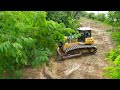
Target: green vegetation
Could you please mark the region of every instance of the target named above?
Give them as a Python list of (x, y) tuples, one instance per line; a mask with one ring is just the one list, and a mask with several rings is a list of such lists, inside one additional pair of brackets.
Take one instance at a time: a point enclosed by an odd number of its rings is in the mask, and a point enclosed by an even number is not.
[(108, 60), (110, 64), (108, 67), (104, 68), (105, 72), (103, 75), (106, 77), (116, 79), (120, 79), (120, 46), (119, 46), (115, 49), (110, 51), (107, 56), (106, 60)]
[(85, 18), (95, 20), (102, 22), (106, 22), (107, 17), (106, 17), (104, 13), (101, 13), (96, 15), (93, 13), (89, 13), (85, 12), (87, 13), (83, 12), (85, 13), (81, 16), (83, 17), (87, 17)]
[(80, 11), (46, 11), (48, 12), (47, 16), (48, 14), (47, 19), (48, 20), (52, 20), (59, 23), (64, 23), (64, 24), (67, 28), (76, 29), (78, 26), (77, 22), (78, 22), (79, 17), (80, 19)]
[[(75, 28), (77, 28), (74, 22), (77, 19), (70, 17), (72, 16), (68, 16), (70, 12), (62, 12), (62, 15), (60, 14), (61, 12), (52, 14), (52, 12), (38, 11), (1, 11), (0, 14), (0, 78), (20, 78), (21, 75), (20, 70), (21, 69), (27, 66), (31, 66), (36, 67), (41, 65), (44, 63), (49, 63), (49, 57), (53, 55), (55, 55), (56, 49), (58, 45), (59, 42), (64, 42), (64, 36), (66, 35), (70, 36), (72, 32), (78, 34)], [(6, 72), (7, 76), (5, 75), (4, 74), (3, 76), (4, 72)], [(9, 77), (11, 74), (12, 71), (12, 77)]]
[(110, 30), (108, 31), (110, 31), (114, 42), (115, 42), (116, 48), (110, 51), (107, 55), (106, 61), (107, 59), (110, 63), (111, 64), (107, 67), (103, 69), (105, 70), (104, 76), (110, 78), (116, 79), (120, 79), (120, 27), (119, 29), (120, 24), (119, 15), (120, 17), (120, 12), (118, 11), (110, 11), (108, 14), (107, 23), (113, 26), (114, 28)]
[(87, 17), (86, 18), (94, 20), (99, 21), (107, 25), (111, 25), (113, 28), (110, 30), (108, 30), (111, 34), (113, 40), (115, 44), (116, 48), (111, 50), (106, 56), (106, 60), (110, 62), (108, 63), (111, 64), (107, 67), (103, 69), (104, 71), (103, 75), (108, 78), (119, 79), (120, 79), (120, 17), (119, 19), (120, 15), (120, 11), (109, 11), (106, 18), (105, 14), (100, 14), (96, 15), (92, 13), (84, 13), (83, 17)]
[(36, 67), (41, 66), (45, 64), (49, 65), (49, 58), (55, 55), (56, 53), (56, 48), (58, 47), (58, 43), (61, 42), (65, 42), (64, 37), (65, 36), (71, 36), (74, 32), (74, 37), (79, 37), (80, 35), (76, 30), (79, 26), (80, 17), (85, 17), (89, 19), (100, 21), (110, 25), (114, 27), (113, 29), (109, 30), (114, 41), (116, 46), (116, 48), (112, 50), (107, 54), (106, 59), (106, 60), (110, 62), (110, 64), (108, 67), (104, 68), (105, 72), (104, 71), (104, 76), (110, 78), (119, 79), (120, 77), (120, 26), (120, 11), (110, 11), (106, 18), (105, 14), (100, 14), (96, 15), (93, 13), (89, 13), (89, 14), (84, 11), (33, 11), (1, 11), (0, 14), (0, 78), (3, 79), (20, 79), (22, 75), (22, 69), (28, 66)]

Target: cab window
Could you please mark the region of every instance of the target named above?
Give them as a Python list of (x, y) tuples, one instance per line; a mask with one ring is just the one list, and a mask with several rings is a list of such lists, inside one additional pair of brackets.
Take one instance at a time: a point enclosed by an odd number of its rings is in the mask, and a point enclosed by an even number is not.
[(85, 38), (90, 37), (91, 37), (91, 31), (86, 31), (85, 34)]

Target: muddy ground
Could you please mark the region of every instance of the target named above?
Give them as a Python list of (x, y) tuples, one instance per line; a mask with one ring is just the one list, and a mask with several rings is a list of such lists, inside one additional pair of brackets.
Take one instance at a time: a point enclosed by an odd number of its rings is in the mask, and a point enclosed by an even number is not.
[[(50, 59), (50, 60), (52, 67), (51, 69), (47, 67), (45, 68), (38, 68), (32, 69), (34, 68), (28, 68), (24, 70), (23, 69), (24, 75), (23, 79), (103, 79), (104, 77), (102, 75), (103, 71), (102, 68), (106, 67), (108, 64), (105, 60), (104, 61), (106, 53), (111, 49), (115, 47), (114, 46), (110, 36), (109, 33), (106, 32), (110, 27), (104, 25), (98, 22), (97, 22), (90, 20), (86, 19), (88, 20), (82, 20), (81, 23), (82, 26), (91, 26), (89, 27), (93, 28), (92, 33), (92, 35), (95, 39), (95, 44), (97, 48), (98, 49), (96, 54), (94, 55), (90, 55), (90, 54), (77, 57), (71, 59), (67, 59), (61, 62), (56, 62), (54, 58)], [(49, 69), (51, 70), (48, 70)]]

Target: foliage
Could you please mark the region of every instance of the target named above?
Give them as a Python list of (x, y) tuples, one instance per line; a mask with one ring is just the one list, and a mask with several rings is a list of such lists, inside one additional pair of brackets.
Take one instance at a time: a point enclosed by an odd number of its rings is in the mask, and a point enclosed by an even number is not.
[(112, 31), (112, 35), (111, 33), (113, 40), (113, 42), (114, 40), (116, 45), (120, 45), (120, 31), (114, 31), (113, 33)]
[(120, 25), (120, 11), (110, 11), (109, 10), (108, 15), (107, 23), (115, 27), (119, 27)]
[(49, 49), (43, 49), (45, 50), (41, 49), (38, 49), (34, 51), (35, 58), (34, 59), (32, 63), (33, 67), (39, 66), (40, 65), (45, 62), (46, 63), (50, 62), (48, 60), (48, 56), (51, 56), (52, 54)]
[[(19, 71), (17, 70), (10, 72), (12, 71), (6, 71), (6, 73), (4, 69), (4, 72), (0, 72), (0, 79), (22, 79), (20, 78), (24, 75), (22, 75), (22, 71), (20, 69)], [(0, 69), (0, 71), (1, 71), (1, 70)]]
[(109, 11), (108, 16), (106, 22), (107, 23), (113, 26), (113, 27), (115, 27), (110, 30), (111, 32), (112, 38), (116, 45), (116, 48), (110, 51), (107, 56), (106, 59), (107, 60), (110, 62), (110, 65), (107, 67), (103, 69), (105, 70), (104, 75), (106, 77), (116, 79), (120, 79), (120, 38), (119, 40), (120, 36), (120, 28), (119, 27), (120, 23), (119, 19), (120, 13), (119, 11)]
[(108, 67), (104, 68), (105, 72), (104, 71), (104, 76), (110, 78), (116, 79), (120, 79), (120, 46), (118, 46), (115, 50), (111, 50), (108, 54), (107, 58), (106, 59), (110, 61), (110, 65)]
[(86, 17), (86, 18), (95, 20), (103, 22), (106, 21), (107, 18), (104, 13), (101, 13), (96, 15), (93, 13), (88, 13), (84, 11), (82, 11), (81, 14), (81, 16)]
[[(99, 14), (94, 16), (95, 19), (102, 22), (106, 23), (113, 26), (113, 27), (115, 27), (108, 31), (111, 31), (111, 35), (113, 40), (115, 43), (117, 48), (114, 49), (109, 52), (106, 57), (106, 60), (108, 60), (110, 64), (108, 67), (104, 68), (105, 72), (103, 74), (105, 77), (110, 78), (116, 79), (120, 79), (120, 45), (119, 47), (120, 43), (120, 38), (119, 40), (120, 36), (120, 26), (119, 28), (120, 22), (119, 18), (120, 16), (120, 11), (109, 11), (106, 17), (105, 14)], [(90, 15), (90, 13), (86, 15), (86, 17), (91, 19), (93, 18), (89, 17)]]
[[(47, 19), (46, 21), (47, 13), (48, 12), (42, 11), (1, 11), (0, 14), (0, 68), (1, 66), (0, 70), (1, 74), (2, 74), (4, 70), (8, 72), (12, 72), (15, 74), (19, 69), (24, 68), (24, 67), (29, 65), (35, 67), (36, 67), (43, 64), (41, 63), (48, 63), (49, 61), (48, 57), (49, 58), (52, 55), (54, 55), (54, 53), (57, 47), (58, 42), (64, 42), (64, 35), (69, 35), (74, 32), (75, 33), (77, 33), (76, 30), (72, 29), (74, 20), (69, 16), (67, 15), (69, 15), (67, 11), (66, 14), (60, 13), (62, 12), (53, 14), (56, 15), (56, 18), (53, 16), (47, 16), (51, 18), (49, 20)], [(60, 18), (56, 19), (58, 16), (59, 16), (62, 16), (61, 20)], [(57, 20), (59, 22), (54, 22)], [(55, 18), (55, 20), (51, 20), (54, 19)], [(63, 20), (62, 22), (60, 21)]]
[(76, 23), (80, 16), (80, 11), (54, 11), (56, 12), (52, 11), (46, 11), (48, 12), (47, 16), (47, 20), (51, 20), (55, 21), (59, 23), (64, 23), (64, 24), (67, 28), (76, 29), (78, 27)]
[(89, 13), (89, 14), (85, 16), (89, 19), (95, 19), (95, 14), (93, 13)]
[(99, 14), (95, 16), (96, 20), (103, 22), (107, 19), (106, 18), (105, 14), (101, 13), (102, 14)]
[(83, 11), (81, 11), (80, 14), (81, 17), (85, 17), (89, 14), (87, 12)]
[(119, 15), (120, 17), (120, 11), (110, 11), (109, 10), (108, 15), (106, 22), (107, 23), (113, 26), (113, 28), (109, 31), (113, 32), (111, 34), (114, 41), (115, 41), (116, 45), (119, 45), (120, 43), (120, 38), (119, 40), (120, 36), (120, 26), (119, 28), (120, 24), (120, 20)]

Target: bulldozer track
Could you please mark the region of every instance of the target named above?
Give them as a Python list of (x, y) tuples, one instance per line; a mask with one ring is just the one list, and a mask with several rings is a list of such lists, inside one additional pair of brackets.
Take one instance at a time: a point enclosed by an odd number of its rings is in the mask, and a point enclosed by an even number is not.
[[(78, 57), (73, 58), (71, 59), (67, 59), (60, 62), (61, 63), (56, 62), (54, 58), (53, 58), (50, 60), (53, 65), (52, 70), (52, 72), (50, 72), (47, 68), (45, 71), (46, 77), (50, 78), (59, 79), (104, 79), (104, 77), (102, 75), (103, 70), (101, 69), (103, 68), (109, 65), (108, 64), (105, 60), (104, 61), (105, 55), (104, 53), (107, 53), (110, 49), (114, 48), (113, 45), (113, 44), (109, 36), (105, 31), (104, 27), (105, 26), (101, 27), (101, 24), (100, 24), (90, 20), (84, 20), (84, 22), (82, 22), (83, 26), (87, 26), (89, 25), (93, 28), (92, 35), (95, 39), (95, 45), (97, 48), (97, 53), (94, 55), (85, 55)], [(76, 47), (72, 48), (68, 48), (70, 49), (65, 51), (67, 52), (71, 50), (76, 48), (76, 49), (81, 47)], [(36, 77), (38, 75), (37, 73)], [(31, 72), (30, 73), (31, 75)]]
[(85, 49), (83, 48), (87, 49), (92, 48), (97, 48), (93, 45), (74, 45), (76, 46), (72, 46), (66, 49), (64, 49), (65, 53), (66, 53), (73, 50), (80, 49)]

